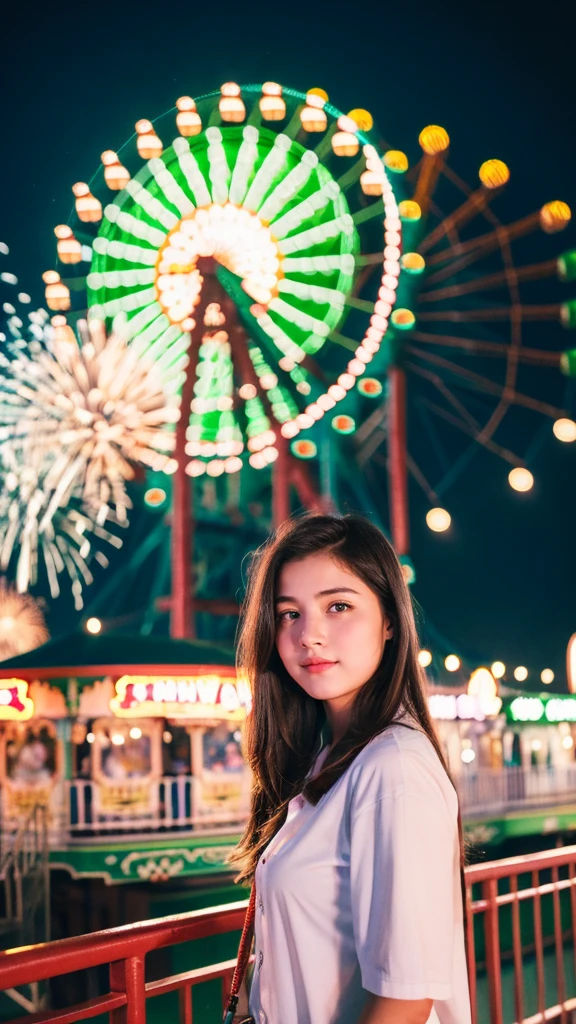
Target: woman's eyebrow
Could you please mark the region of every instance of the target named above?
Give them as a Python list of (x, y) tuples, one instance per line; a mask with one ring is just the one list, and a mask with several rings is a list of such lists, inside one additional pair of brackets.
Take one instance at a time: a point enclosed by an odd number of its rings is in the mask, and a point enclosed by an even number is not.
[[(341, 593), (348, 593), (357, 594), (360, 592), (348, 587), (336, 587), (318, 592), (315, 596), (315, 598)], [(287, 602), (297, 603), (297, 599), (290, 596), (281, 595), (275, 598), (276, 603)]]

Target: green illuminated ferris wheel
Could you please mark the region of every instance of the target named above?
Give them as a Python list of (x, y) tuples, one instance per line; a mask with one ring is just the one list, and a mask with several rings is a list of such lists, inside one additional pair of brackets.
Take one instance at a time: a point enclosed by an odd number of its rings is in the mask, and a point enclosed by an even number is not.
[[(510, 172), (500, 160), (487, 160), (480, 169), (480, 189), (468, 189), (447, 166), (448, 135), (436, 125), (422, 130), (422, 158), (411, 170), (405, 153), (382, 145), (367, 111), (358, 109), (345, 114), (332, 106), (321, 88), (300, 93), (273, 83), (241, 87), (231, 82), (201, 98), (180, 97), (175, 108), (155, 121), (138, 120), (135, 135), (118, 151), (106, 150), (94, 179), (73, 186), (78, 223), (55, 228), (61, 270), (45, 272), (47, 305), (72, 321), (85, 316), (126, 337), (131, 353), (160, 376), (166, 395), (180, 398), (180, 418), (172, 425), (172, 452), (147, 465), (151, 499), (169, 502), (172, 559), (170, 608), (174, 635), (188, 635), (192, 618), (190, 576), (193, 479), (213, 482), (272, 475), (273, 518), (278, 523), (289, 514), (291, 487), (304, 507), (321, 507), (330, 501), (330, 460), (324, 455), (336, 437), (357, 432), (356, 454), (364, 461), (386, 435), (391, 530), (398, 554), (408, 555), (407, 471), (423, 482), (432, 505), (436, 495), (407, 453), (405, 373), (410, 372), (445, 404), (434, 413), (526, 473), (521, 460), (494, 439), (507, 411), (520, 401), (516, 370), (523, 360), (522, 320), (558, 317), (559, 306), (522, 308), (518, 283), (524, 279), (511, 254), (510, 241), (539, 226), (549, 233), (564, 229), (571, 215), (565, 203), (548, 203), (536, 216), (505, 228), (491, 212), (491, 202), (504, 188)], [(507, 319), (513, 331), (509, 341), (482, 340), (477, 325)], [(495, 309), (470, 310), (470, 295), (504, 288), (504, 301)], [(443, 176), (464, 198), (443, 214), (434, 193)], [(467, 358), (500, 357), (504, 377), (470, 372)], [(526, 359), (557, 368), (561, 356), (531, 349)], [(563, 410), (530, 398), (533, 409), (558, 418)], [(70, 327), (60, 315), (53, 323), (64, 348)], [(351, 461), (338, 468), (348, 482), (359, 477)], [(305, 462), (320, 457), (320, 486)], [(437, 508), (433, 529), (445, 529), (447, 512)], [(472, 325), (469, 337), (465, 326), (447, 334), (446, 322)], [(483, 261), (494, 257), (502, 266), (484, 268)]]
[[(400, 269), (401, 222), (389, 170), (371, 135), (372, 119), (363, 109), (344, 114), (331, 106), (320, 88), (303, 95), (272, 83), (242, 88), (229, 82), (218, 92), (195, 101), (186, 96), (177, 101), (177, 138), (166, 148), (161, 137), (170, 129), (164, 119), (136, 123), (136, 152), (146, 163), (134, 174), (126, 165), (135, 159), (130, 142), (121, 150), (102, 153), (103, 184), (117, 196), (108, 204), (100, 202), (100, 180), (73, 186), (79, 227), (57, 226), (59, 260), (70, 267), (64, 281), (56, 270), (45, 273), (46, 300), (52, 310), (82, 315), (128, 333), (133, 351), (159, 368), (168, 391), (181, 394), (181, 416), (174, 432), (174, 451), (164, 468), (172, 483), (172, 618), (174, 631), (181, 636), (189, 623), (190, 478), (234, 475), (247, 463), (256, 472), (273, 464), (274, 518), (280, 522), (289, 512), (289, 490), (293, 484), (303, 505), (320, 506), (321, 500), (302, 460), (316, 455), (317, 442), (298, 436), (328, 415), (334, 428), (344, 434), (355, 424), (348, 401), (346, 414), (340, 415), (341, 404), (352, 395), (369, 399), (382, 393), (382, 384), (367, 369), (379, 352), (392, 315)], [(370, 302), (358, 297), (361, 278), (376, 251), (384, 265), (377, 293)], [(82, 259), (83, 245), (92, 249), (88, 274)], [(351, 337), (338, 330), (345, 320), (353, 326)], [(69, 327), (58, 320), (61, 333)]]

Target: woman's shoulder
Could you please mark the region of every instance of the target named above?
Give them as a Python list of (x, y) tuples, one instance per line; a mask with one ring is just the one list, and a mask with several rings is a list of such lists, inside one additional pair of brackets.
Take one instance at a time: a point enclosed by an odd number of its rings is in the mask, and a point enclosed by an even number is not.
[(355, 759), (350, 770), (350, 793), (352, 802), (357, 808), (384, 799), (389, 799), (406, 794), (425, 799), (439, 800), (454, 809), (458, 806), (453, 786), (428, 735), (417, 726), (393, 723), (371, 740)]

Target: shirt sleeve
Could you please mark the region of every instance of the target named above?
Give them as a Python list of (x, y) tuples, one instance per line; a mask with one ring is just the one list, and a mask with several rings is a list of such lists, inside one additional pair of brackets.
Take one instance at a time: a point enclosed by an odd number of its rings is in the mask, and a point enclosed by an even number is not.
[[(451, 817), (438, 782), (423, 773), (420, 767), (421, 789), (410, 776), (402, 785), (394, 784), (389, 795), (383, 795), (352, 810), (350, 860), (352, 912), (355, 944), (364, 988), (374, 994), (391, 998), (446, 1000), (452, 998), (456, 901), (456, 882), (459, 878), (457, 824)], [(406, 756), (397, 751), (398, 759)], [(397, 766), (394, 773), (398, 782)]]

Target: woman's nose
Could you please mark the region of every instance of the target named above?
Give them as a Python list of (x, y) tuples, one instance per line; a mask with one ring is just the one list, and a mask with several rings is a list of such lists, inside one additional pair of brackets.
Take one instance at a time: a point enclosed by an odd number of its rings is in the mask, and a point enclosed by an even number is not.
[(326, 637), (325, 630), (320, 620), (315, 617), (310, 617), (305, 620), (300, 620), (301, 630), (299, 640), (300, 645), (305, 648), (309, 648), (316, 645), (321, 645), (325, 643)]

